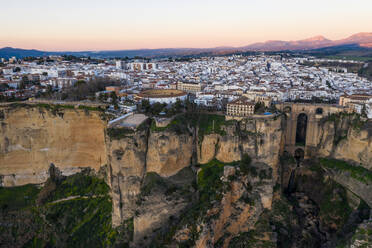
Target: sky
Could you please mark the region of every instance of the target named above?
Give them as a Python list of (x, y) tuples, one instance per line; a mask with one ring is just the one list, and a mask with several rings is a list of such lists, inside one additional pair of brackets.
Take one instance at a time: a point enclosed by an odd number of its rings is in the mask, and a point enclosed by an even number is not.
[(269, 40), (297, 40), (322, 35), (329, 39), (341, 39), (359, 32), (372, 32), (372, 0), (223, 0), (38, 0), (0, 0), (0, 47), (10, 46), (20, 48), (53, 51), (108, 50), (154, 48), (206, 48), (224, 46), (242, 46), (257, 42)]

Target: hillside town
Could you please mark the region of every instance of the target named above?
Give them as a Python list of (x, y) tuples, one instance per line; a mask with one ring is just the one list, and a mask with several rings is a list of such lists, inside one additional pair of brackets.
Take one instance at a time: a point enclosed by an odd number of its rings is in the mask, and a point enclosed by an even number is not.
[[(229, 115), (246, 116), (254, 113), (255, 104), (260, 103), (268, 109), (275, 103), (286, 102), (290, 101), (295, 102), (338, 104), (358, 113), (365, 112), (368, 117), (372, 117), (370, 111), (372, 104), (372, 86), (371, 82), (342, 66), (346, 61), (318, 59), (311, 57), (288, 57), (281, 55), (263, 55), (256, 56), (243, 56), (239, 55), (215, 57), (206, 57), (187, 59), (163, 59), (151, 60), (147, 59), (105, 60), (98, 60), (87, 58), (68, 58), (64, 56), (52, 56), (41, 58), (31, 58), (21, 59), (13, 58), (0, 60), (0, 101), (14, 101), (36, 99), (73, 100), (109, 103), (112, 111), (121, 114), (135, 111), (138, 103), (145, 99), (153, 103), (158, 102), (168, 104), (187, 99), (199, 106), (207, 109), (225, 112)], [(98, 80), (104, 83), (92, 93), (80, 92), (81, 98), (72, 99), (69, 90), (88, 85)], [(309, 63), (313, 64), (324, 61), (338, 62), (336, 67), (308, 66)], [(353, 63), (362, 67), (366, 65), (361, 62), (348, 61), (347, 64)], [(149, 94), (149, 90), (154, 90), (155, 94)]]

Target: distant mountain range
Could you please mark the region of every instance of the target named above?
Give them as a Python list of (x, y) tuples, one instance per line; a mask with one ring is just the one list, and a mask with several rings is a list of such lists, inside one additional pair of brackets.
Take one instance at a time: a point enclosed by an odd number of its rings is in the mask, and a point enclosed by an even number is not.
[(307, 51), (321, 52), (323, 48), (325, 52), (340, 51), (340, 50), (344, 51), (350, 49), (368, 53), (372, 52), (372, 32), (365, 32), (356, 34), (341, 40), (330, 40), (322, 36), (316, 36), (311, 38), (295, 41), (288, 41), (272, 40), (241, 47), (227, 47), (205, 48), (175, 48), (153, 49), (126, 50), (104, 51), (86, 51), (72, 52), (68, 51), (62, 52), (52, 52), (36, 50), (30, 50), (7, 47), (0, 49), (0, 57), (7, 58), (14, 56), (21, 58), (30, 56), (39, 57), (37, 56), (58, 55), (69, 55), (102, 58), (128, 57), (132, 58), (137, 56), (142, 57), (160, 57), (181, 56), (204, 55), (216, 55), (227, 54), (237, 52), (244, 52), (257, 51), (261, 52), (288, 51), (298, 51), (302, 52)]
[(268, 41), (261, 43), (257, 43), (242, 47), (244, 50), (267, 51), (297, 50), (308, 50), (329, 47), (354, 44), (354, 45), (358, 45), (361, 47), (372, 47), (372, 32), (370, 33), (361, 33), (355, 34), (347, 38), (339, 40), (330, 40), (322, 36), (317, 36), (310, 38), (302, 40), (296, 41)]

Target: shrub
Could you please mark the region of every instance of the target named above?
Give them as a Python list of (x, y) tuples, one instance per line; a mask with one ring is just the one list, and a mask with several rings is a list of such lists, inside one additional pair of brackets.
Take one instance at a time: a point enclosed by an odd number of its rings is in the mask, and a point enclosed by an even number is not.
[(320, 158), (320, 162), (322, 166), (350, 173), (351, 177), (364, 183), (369, 184), (372, 182), (372, 172), (364, 167), (360, 166), (351, 165), (344, 161), (333, 159)]

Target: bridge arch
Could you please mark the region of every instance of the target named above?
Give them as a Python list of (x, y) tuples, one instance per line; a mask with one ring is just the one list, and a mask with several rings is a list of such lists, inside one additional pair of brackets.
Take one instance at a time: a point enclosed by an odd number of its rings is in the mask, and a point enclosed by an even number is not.
[(306, 144), (306, 137), (307, 131), (308, 117), (306, 113), (300, 113), (297, 117), (296, 133), (296, 137), (295, 141), (297, 146), (305, 146)]

